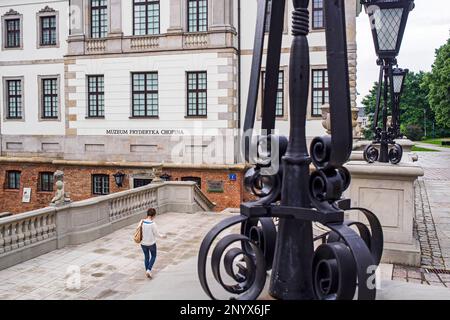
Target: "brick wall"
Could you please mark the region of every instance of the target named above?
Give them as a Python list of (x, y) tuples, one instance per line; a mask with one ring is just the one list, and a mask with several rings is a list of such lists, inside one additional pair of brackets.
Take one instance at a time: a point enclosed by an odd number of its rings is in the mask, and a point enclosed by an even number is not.
[[(54, 196), (54, 192), (42, 192), (38, 190), (39, 178), (39, 172), (54, 172), (61, 169), (64, 173), (65, 191), (69, 193), (72, 200), (77, 201), (93, 197), (92, 190), (92, 174), (104, 174), (109, 175), (109, 181), (110, 193), (126, 190), (130, 188), (130, 182), (129, 175), (140, 174), (145, 172), (150, 173), (151, 169), (133, 169), (123, 168), (101, 167), (59, 166), (47, 164), (28, 164), (13, 163), (9, 164), (0, 164), (0, 212), (6, 212), (19, 213), (46, 207)], [(172, 180), (177, 180), (181, 181), (182, 177), (197, 177), (201, 178), (201, 189), (206, 194), (209, 199), (217, 204), (215, 211), (220, 211), (226, 208), (238, 208), (243, 199), (243, 191), (242, 187), (243, 177), (243, 172), (239, 171), (218, 170), (168, 169), (163, 171), (172, 176)], [(21, 171), (21, 181), (19, 190), (9, 190), (5, 188), (6, 182), (6, 171)], [(223, 181), (224, 189), (224, 193), (218, 193), (208, 192), (207, 187), (207, 180), (219, 181)], [(123, 187), (119, 188), (116, 186), (113, 175), (119, 171), (126, 174), (124, 181)], [(30, 203), (22, 203), (23, 187), (27, 187), (32, 189)], [(237, 176), (236, 182), (229, 179), (229, 173), (235, 173)]]

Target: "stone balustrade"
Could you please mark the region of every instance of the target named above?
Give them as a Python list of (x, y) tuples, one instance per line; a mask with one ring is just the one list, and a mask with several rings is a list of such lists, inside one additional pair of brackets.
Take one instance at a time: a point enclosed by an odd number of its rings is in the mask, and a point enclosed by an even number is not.
[(86, 41), (86, 54), (100, 53), (104, 53), (106, 50), (106, 44), (107, 44), (106, 40), (102, 39), (91, 39)]
[(184, 35), (184, 45), (186, 48), (197, 47), (207, 47), (209, 43), (209, 35), (206, 33), (190, 33)]
[(154, 49), (159, 47), (159, 37), (157, 36), (149, 36), (147, 37), (134, 37), (130, 39), (130, 49), (132, 50), (139, 51), (143, 50)]
[[(169, 212), (193, 213), (201, 211), (210, 211), (215, 206), (201, 191), (194, 182), (163, 182), (104, 196), (71, 203), (60, 207), (49, 207), (0, 219), (0, 270), (68, 245), (74, 245), (88, 242), (102, 237), (130, 224), (138, 222), (144, 216), (147, 209), (152, 206), (157, 209), (158, 214)], [(133, 241), (132, 234), (129, 241)]]

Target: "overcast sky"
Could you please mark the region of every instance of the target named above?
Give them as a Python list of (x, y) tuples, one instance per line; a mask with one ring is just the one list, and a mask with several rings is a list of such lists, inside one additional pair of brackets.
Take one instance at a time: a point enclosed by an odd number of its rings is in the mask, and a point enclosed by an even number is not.
[[(450, 1), (446, 0), (415, 0), (416, 7), (410, 14), (398, 59), (399, 67), (403, 68), (407, 68), (413, 71), (430, 71), (435, 58), (435, 49), (444, 44), (450, 35)], [(361, 101), (365, 95), (367, 95), (374, 82), (378, 80), (379, 67), (376, 64), (376, 56), (370, 29), (369, 19), (363, 8), (363, 10), (357, 20), (358, 69), (358, 105), (361, 106)]]

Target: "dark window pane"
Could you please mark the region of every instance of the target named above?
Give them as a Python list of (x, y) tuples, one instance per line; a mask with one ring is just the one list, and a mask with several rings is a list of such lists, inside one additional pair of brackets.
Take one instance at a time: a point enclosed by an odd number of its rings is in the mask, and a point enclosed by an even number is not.
[(7, 171), (6, 176), (6, 181), (5, 188), (8, 189), (20, 189), (20, 180), (21, 172), (19, 171)]
[(206, 32), (208, 25), (208, 0), (188, 0), (188, 32)]
[(312, 116), (321, 116), (321, 107), (329, 102), (328, 79), (328, 74), (327, 70), (313, 70), (312, 73)]
[(7, 95), (6, 99), (7, 103), (7, 118), (14, 119), (22, 119), (22, 80), (7, 80), (6, 82), (7, 90), (6, 95)]
[(54, 182), (53, 177), (53, 173), (49, 172), (41, 172), (39, 175), (39, 189), (40, 191), (51, 192), (53, 191), (53, 186)]
[(132, 92), (133, 96), (132, 101), (132, 117), (157, 117), (159, 112), (158, 89), (158, 73), (154, 72), (148, 73), (134, 73), (132, 76)]
[(107, 0), (91, 0), (91, 38), (102, 38), (107, 36), (108, 32), (108, 25)]
[(324, 20), (324, 15), (323, 0), (313, 0), (312, 7), (313, 11), (312, 14), (313, 24), (312, 22), (313, 29), (321, 29), (325, 27)]
[(160, 5), (159, 0), (134, 0), (134, 35), (152, 35), (160, 33)]
[(104, 76), (99, 75), (97, 76), (88, 76), (88, 117), (104, 117)]
[(207, 116), (207, 72), (187, 72), (187, 116)]
[(50, 78), (48, 79), (42, 79), (42, 118), (58, 118), (58, 80), (55, 78)]
[[(277, 92), (276, 105), (276, 116), (279, 117), (284, 117), (284, 71), (279, 71), (278, 84)], [(263, 82), (262, 91), (262, 96), (264, 96), (264, 89), (266, 72), (262, 72), (262, 84)], [(262, 107), (264, 107), (263, 104), (262, 102)]]
[(20, 23), (20, 19), (7, 19), (9, 20), (5, 20), (6, 28), (6, 48), (20, 48), (21, 36)]
[(93, 194), (98, 195), (105, 195), (109, 194), (109, 176), (107, 175), (93, 175), (92, 178), (92, 186)]
[(42, 17), (40, 18), (41, 24), (41, 35), (40, 44), (43, 46), (52, 45), (56, 45), (56, 16), (50, 16), (46, 17)]

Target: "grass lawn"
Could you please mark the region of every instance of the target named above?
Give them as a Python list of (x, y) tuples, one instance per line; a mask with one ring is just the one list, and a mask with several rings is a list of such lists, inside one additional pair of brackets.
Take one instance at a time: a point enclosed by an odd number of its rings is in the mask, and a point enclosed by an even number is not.
[(412, 149), (413, 152), (440, 152), (439, 150), (435, 150), (421, 147), (417, 146), (413, 146)]
[(450, 146), (443, 146), (441, 142), (444, 140), (449, 141), (450, 139), (450, 138), (441, 138), (439, 139), (429, 139), (421, 141), (422, 142), (424, 143), (436, 145), (442, 147), (450, 148)]

